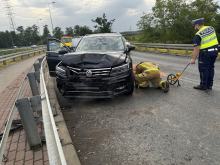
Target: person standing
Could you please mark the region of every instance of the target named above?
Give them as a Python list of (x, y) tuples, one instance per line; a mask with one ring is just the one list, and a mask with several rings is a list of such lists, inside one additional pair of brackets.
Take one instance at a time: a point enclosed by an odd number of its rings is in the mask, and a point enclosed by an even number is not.
[(194, 27), (194, 29), (198, 31), (195, 35), (193, 39), (193, 43), (194, 47), (192, 55), (191, 64), (195, 64), (195, 62), (198, 56), (198, 65), (200, 76), (200, 84), (196, 86), (194, 86), (194, 89), (201, 90), (208, 90), (206, 89), (212, 90), (214, 75), (215, 71), (214, 70), (214, 66), (216, 59), (218, 55), (218, 41), (215, 30), (212, 26), (205, 26), (204, 23), (205, 19), (203, 18), (198, 18), (200, 19), (193, 20), (192, 23)]

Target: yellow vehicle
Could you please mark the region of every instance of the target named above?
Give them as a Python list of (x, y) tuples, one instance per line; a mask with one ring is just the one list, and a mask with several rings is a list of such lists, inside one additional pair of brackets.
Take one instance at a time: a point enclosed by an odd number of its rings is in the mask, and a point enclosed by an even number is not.
[(63, 36), (61, 39), (61, 43), (62, 41), (61, 46), (73, 47), (73, 45), (72, 41), (73, 37), (71, 36)]

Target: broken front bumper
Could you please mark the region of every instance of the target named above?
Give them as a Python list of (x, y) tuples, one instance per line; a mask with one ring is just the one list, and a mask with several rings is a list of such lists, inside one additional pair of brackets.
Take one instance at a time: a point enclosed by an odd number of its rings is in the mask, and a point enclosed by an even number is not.
[(93, 77), (87, 78), (89, 77), (77, 77), (70, 79), (72, 78), (65, 78), (61, 75), (57, 75), (56, 78), (57, 83), (57, 87), (64, 97), (77, 98), (113, 98), (113, 97), (127, 92), (128, 88), (127, 87), (129, 82), (132, 75), (132, 70), (129, 70), (129, 71), (122, 74), (116, 75), (118, 76), (99, 77), (91, 78)]

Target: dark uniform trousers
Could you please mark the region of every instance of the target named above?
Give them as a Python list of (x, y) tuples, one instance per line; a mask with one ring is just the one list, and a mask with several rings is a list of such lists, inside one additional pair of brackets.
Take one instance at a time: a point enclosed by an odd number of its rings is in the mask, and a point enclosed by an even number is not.
[(218, 51), (209, 51), (201, 50), (199, 54), (199, 61), (198, 59), (199, 64), (200, 80), (200, 85), (205, 88), (210, 88), (213, 86), (214, 72), (215, 74), (214, 67), (216, 66), (214, 66), (216, 59), (218, 55)]

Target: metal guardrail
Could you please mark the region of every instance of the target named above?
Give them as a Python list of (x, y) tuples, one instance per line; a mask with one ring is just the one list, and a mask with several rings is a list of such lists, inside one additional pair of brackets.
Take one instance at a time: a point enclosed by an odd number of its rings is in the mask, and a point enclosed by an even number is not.
[(17, 48), (0, 50), (0, 54), (5, 55), (7, 55), (7, 52), (14, 52), (15, 53), (20, 50), (25, 50), (23, 51), (28, 50), (30, 50), (40, 48), (46, 47), (44, 45), (40, 45), (38, 46), (35, 48), (34, 48), (30, 46)]
[(191, 50), (193, 49), (193, 45), (189, 44), (169, 44), (153, 43), (131, 43), (133, 44), (140, 47), (150, 48), (154, 48), (169, 49), (184, 50)]
[(3, 55), (6, 53), (7, 55), (7, 52), (16, 52), (20, 50), (28, 50), (32, 48), (30, 47), (23, 47), (19, 48), (15, 48), (11, 49), (13, 48), (9, 49), (0, 50), (0, 54), (4, 54)]
[(42, 112), (44, 128), (46, 140), (47, 149), (48, 153), (49, 161), (51, 165), (65, 165), (67, 164), (59, 137), (55, 123), (52, 110), (50, 103), (49, 98), (47, 91), (45, 80), (44, 70), (46, 63), (46, 58), (44, 58), (41, 64), (40, 73), (40, 90), (42, 102)]
[(3, 63), (1, 64), (6, 65), (7, 63), (7, 61), (11, 60), (15, 62), (17, 58), (19, 58), (20, 56), (21, 59), (27, 56), (30, 56), (36, 53), (40, 54), (41, 53), (45, 52), (46, 49), (44, 48), (40, 48), (40, 49), (29, 51), (22, 52), (10, 54), (11, 55), (1, 56), (0, 57), (0, 63)]
[[(17, 110), (16, 106), (14, 105), (16, 104), (14, 104), (10, 111), (9, 116), (7, 120), (7, 121), (3, 134), (0, 144), (0, 165), (2, 164), (3, 157), (7, 142), (7, 141), (10, 131), (12, 124), (12, 122), (14, 118), (15, 113)], [(20, 98), (22, 95), (22, 91), (24, 87), (24, 85), (25, 77), (21, 83), (20, 82), (20, 87), (17, 94), (16, 100)]]
[[(17, 103), (21, 102), (25, 99), (26, 101), (30, 100), (35, 97), (36, 99), (36, 96), (40, 98), (41, 105), (40, 107), (42, 115), (45, 135), (49, 162), (52, 165), (67, 165), (63, 150), (56, 127), (52, 109), (50, 103), (46, 85), (45, 78), (45, 74), (46, 58), (39, 60), (39, 63), (34, 63), (35, 72), (28, 73), (27, 78), (28, 76), (30, 86), (33, 94), (33, 98), (22, 98), (21, 100), (23, 89), (24, 91), (24, 86), (25, 78), (20, 85), (20, 86), (19, 90), (17, 94), (16, 101), (10, 111), (4, 130), (0, 143), (0, 165), (2, 164), (2, 160), (4, 159), (4, 154), (6, 147), (7, 141), (12, 125), (15, 113), (18, 110), (20, 114), (22, 123), (28, 123), (29, 118), (25, 118), (21, 116), (20, 110), (22, 110), (22, 109), (21, 105), (20, 108)], [(28, 141), (30, 146), (31, 142), (35, 142), (37, 138), (30, 139), (31, 135), (33, 138), (33, 131), (23, 125), (28, 139)], [(19, 56), (23, 56), (41, 51), (43, 51), (46, 49), (42, 49), (40, 50), (34, 51), (23, 54), (20, 53), (14, 56), (5, 58), (8, 60)], [(37, 84), (35, 83), (32, 82), (36, 81), (41, 83), (36, 86), (40, 92), (37, 95), (33, 93), (33, 86)], [(33, 113), (32, 109), (28, 109), (31, 111), (28, 113)], [(37, 76), (39, 73), (39, 77)], [(30, 75), (34, 75), (34, 77), (32, 76)], [(37, 133), (36, 130), (35, 133)]]
[[(16, 113), (18, 109), (16, 105), (16, 101), (21, 99), (24, 91), (25, 85), (26, 77), (24, 77), (20, 84), (19, 90), (18, 90), (16, 98), (14, 103), (13, 104), (11, 109), (10, 110), (8, 118), (6, 122), (4, 130), (2, 134), (2, 136), (0, 140), (0, 165), (1, 165), (4, 159), (6, 159), (7, 162), (7, 158), (4, 155), (4, 153), (5, 151), (8, 138), (9, 135), (12, 128), (12, 124), (15, 116), (15, 111)], [(32, 68), (31, 68), (30, 71), (34, 69)]]
[(43, 49), (45, 48), (38, 48), (34, 50), (33, 49), (19, 52), (15, 53), (8, 54), (6, 55), (2, 55), (1, 54), (0, 59), (5, 59), (9, 57), (12, 57), (23, 54), (28, 53), (35, 52)]

